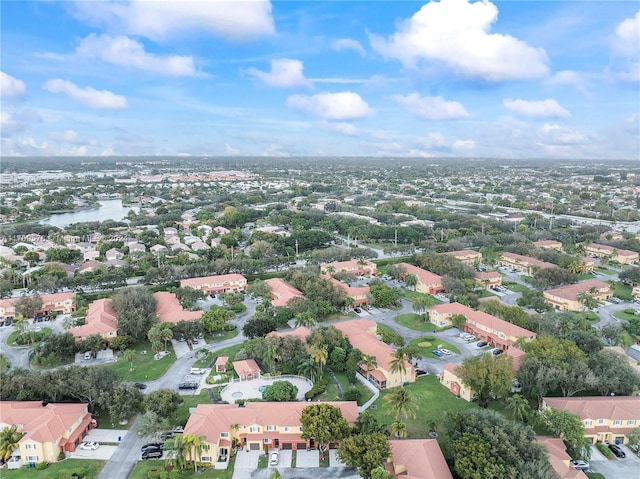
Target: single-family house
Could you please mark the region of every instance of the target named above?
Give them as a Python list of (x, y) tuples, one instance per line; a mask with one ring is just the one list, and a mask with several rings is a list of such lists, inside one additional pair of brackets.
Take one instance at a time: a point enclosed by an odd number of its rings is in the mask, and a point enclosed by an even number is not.
[[(302, 425), (300, 420), (303, 409), (310, 405), (304, 402), (246, 402), (243, 407), (233, 404), (200, 404), (190, 416), (183, 433), (203, 438), (202, 452), (199, 461), (210, 464), (217, 468), (226, 468), (232, 448), (240, 448), (246, 451), (261, 451), (265, 448), (288, 450), (304, 450), (315, 449), (318, 445), (312, 440), (302, 439)], [(357, 403), (353, 401), (347, 402), (326, 402), (340, 409), (343, 416), (350, 425), (354, 425), (358, 415)]]
[(590, 280), (544, 291), (543, 296), (544, 300), (558, 310), (563, 311), (580, 311), (586, 309), (581, 302), (581, 294), (585, 293), (589, 294), (598, 301), (603, 301), (609, 299), (613, 294), (609, 284), (598, 280)]
[(128, 245), (129, 247), (129, 253), (130, 255), (143, 254), (146, 252), (146, 246), (143, 244), (136, 242)]
[(535, 271), (540, 269), (553, 268), (558, 267), (555, 264), (543, 261), (533, 258), (513, 253), (506, 252), (501, 255), (498, 261), (498, 265), (512, 269), (531, 275)]
[(105, 256), (106, 260), (124, 259), (124, 254), (119, 249), (115, 248), (111, 248), (105, 252)]
[(177, 297), (174, 293), (164, 292), (157, 292), (152, 295), (156, 300), (156, 307), (155, 312), (161, 322), (173, 323), (177, 323), (183, 320), (188, 321), (199, 320), (205, 311), (188, 311), (183, 309)]
[(392, 474), (397, 479), (453, 479), (452, 475), (442, 452), (436, 439), (403, 439), (401, 440), (390, 440), (391, 454), (385, 466), (386, 470)]
[(273, 278), (265, 280), (265, 284), (269, 286), (271, 292), (270, 294), (273, 306), (278, 307), (285, 307), (289, 301), (294, 298), (304, 298), (304, 294), (281, 278)]
[(97, 261), (89, 260), (90, 261), (86, 261), (78, 268), (77, 273), (78, 274), (88, 273), (95, 272), (103, 268), (104, 266), (103, 264)]
[(40, 401), (0, 401), (0, 430), (14, 425), (24, 434), (18, 443), (18, 448), (12, 453), (12, 461), (20, 461), (22, 465), (26, 466), (43, 462), (57, 462), (61, 453), (73, 452), (87, 434), (92, 424), (92, 417), (88, 410), (88, 405), (83, 403), (73, 404), (44, 403)]
[(99, 335), (108, 340), (110, 340), (117, 336), (117, 313), (111, 306), (111, 299), (107, 298), (94, 301), (89, 306), (85, 319), (85, 324), (70, 330), (70, 332), (78, 342), (83, 340), (92, 335)]
[(397, 265), (397, 266), (404, 271), (401, 276), (401, 280), (406, 281), (406, 277), (410, 275), (416, 276), (417, 280), (415, 290), (420, 293), (427, 294), (434, 294), (443, 291), (442, 278), (438, 275), (413, 265), (404, 262)]
[(329, 281), (338, 288), (343, 291), (345, 295), (351, 299), (351, 307), (353, 308), (362, 306), (367, 304), (370, 291), (369, 286), (353, 287), (338, 280), (328, 275), (321, 274), (320, 277)]
[(334, 274), (338, 272), (345, 272), (352, 275), (361, 276), (377, 275), (377, 265), (369, 260), (362, 259), (358, 260), (353, 260), (340, 262), (326, 263), (321, 264), (321, 274)]
[(547, 408), (552, 408), (562, 411), (568, 411), (579, 416), (585, 427), (586, 436), (594, 443), (603, 441), (627, 443), (628, 439), (627, 435), (640, 425), (640, 396), (595, 396), (593, 397), (544, 397), (542, 407)]
[(502, 275), (497, 271), (487, 271), (485, 272), (481, 271), (474, 273), (474, 284), (486, 290), (495, 289), (502, 285)]
[(457, 251), (453, 251), (441, 253), (441, 254), (451, 256), (457, 260), (463, 262), (463, 263), (472, 265), (476, 262), (482, 262), (482, 255), (480, 252), (473, 250), (459, 250)]
[(215, 294), (233, 292), (245, 292), (247, 288), (247, 281), (245, 277), (236, 273), (219, 275), (204, 277), (200, 277), (181, 280), (180, 285), (181, 288), (189, 287), (205, 291), (208, 294)]

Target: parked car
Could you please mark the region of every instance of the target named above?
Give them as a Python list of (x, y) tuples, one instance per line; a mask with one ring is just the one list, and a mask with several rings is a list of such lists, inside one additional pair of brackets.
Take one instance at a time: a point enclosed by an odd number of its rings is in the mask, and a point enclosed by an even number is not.
[(590, 465), (588, 462), (581, 460), (575, 460), (571, 461), (571, 464), (575, 469), (580, 470), (586, 470), (590, 469)]
[(625, 458), (626, 456), (625, 452), (618, 446), (614, 444), (609, 444), (608, 447), (613, 453), (617, 458)]
[(271, 466), (275, 466), (278, 465), (279, 461), (279, 453), (276, 451), (274, 451), (270, 453), (270, 459), (269, 463)]
[(98, 449), (99, 445), (99, 443), (98, 442), (94, 442), (88, 441), (90, 442), (84, 442), (78, 446), (79, 449), (88, 450), (94, 450)]
[(427, 375), (429, 374), (425, 371), (420, 369), (416, 369), (415, 372), (416, 372), (416, 376), (418, 376), (418, 377)]
[(153, 449), (155, 450), (146, 450), (142, 453), (141, 457), (143, 460), (154, 459), (158, 459), (162, 458), (163, 454), (163, 450), (157, 450)]
[(444, 355), (441, 350), (433, 350), (432, 353), (434, 355), (437, 357), (441, 358), (445, 356)]
[(354, 307), (354, 312), (359, 313), (363, 312), (362, 311), (361, 308), (356, 307), (355, 309)]
[(497, 356), (503, 353), (504, 352), (503, 350), (499, 348), (496, 348), (492, 350), (492, 355)]
[(160, 438), (163, 440), (172, 439), (175, 437), (175, 433), (172, 431), (168, 431), (161, 433)]
[(470, 342), (474, 341), (478, 338), (477, 337), (473, 335), (469, 335), (463, 339), (465, 339), (465, 341)]
[(183, 390), (194, 390), (198, 389), (199, 385), (199, 383), (195, 382), (183, 382), (178, 385), (178, 389)]
[(445, 356), (449, 356), (453, 353), (451, 351), (445, 348), (441, 348), (440, 350)]
[(137, 382), (133, 384), (135, 385), (134, 386), (140, 390), (145, 390), (147, 387), (147, 385), (143, 383)]
[(485, 341), (480, 341), (475, 345), (479, 348), (481, 348), (487, 346), (488, 343)]
[(84, 354), (84, 358), (85, 360), (89, 360), (93, 359), (93, 355), (92, 351), (86, 351)]
[(143, 452), (147, 450), (163, 450), (163, 443), (146, 443), (148, 444), (144, 444), (141, 448), (141, 452)]
[(183, 433), (184, 431), (184, 427), (182, 426), (176, 426), (171, 430), (175, 433)]

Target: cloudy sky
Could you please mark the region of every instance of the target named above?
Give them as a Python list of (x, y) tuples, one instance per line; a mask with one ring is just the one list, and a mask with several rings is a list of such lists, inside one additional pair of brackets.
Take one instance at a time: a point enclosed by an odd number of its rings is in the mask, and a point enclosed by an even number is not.
[(637, 1), (495, 1), (445, 0), (425, 2), (397, 1), (164, 1), (79, 1), (1, 1), (1, 111), (2, 155), (186, 155), (499, 157), (514, 158), (534, 157), (640, 159), (640, 11)]

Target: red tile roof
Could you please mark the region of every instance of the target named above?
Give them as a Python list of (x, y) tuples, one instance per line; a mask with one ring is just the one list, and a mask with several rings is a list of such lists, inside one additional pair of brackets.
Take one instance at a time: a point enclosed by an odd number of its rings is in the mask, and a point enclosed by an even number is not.
[(401, 478), (430, 479), (454, 479), (449, 469), (438, 443), (436, 439), (404, 439), (402, 440), (390, 440), (391, 453), (394, 470)]
[(545, 293), (568, 300), (577, 301), (579, 293), (588, 292), (593, 288), (597, 289), (597, 290), (610, 288), (609, 284), (598, 280), (589, 280), (583, 282), (564, 286), (554, 289), (546, 290)]
[(304, 298), (303, 293), (279, 277), (265, 280), (265, 282), (271, 289), (272, 304), (276, 307), (285, 307), (289, 301), (294, 298)]
[(640, 396), (595, 396), (593, 397), (546, 397), (542, 399), (550, 406), (556, 409), (573, 413), (578, 415), (581, 420), (590, 419), (601, 419), (636, 420), (640, 419)]
[(545, 436), (536, 436), (536, 441), (547, 449), (549, 456), (549, 461), (553, 469), (558, 475), (560, 479), (588, 479), (585, 473), (572, 467), (569, 463), (572, 459), (566, 451), (566, 446), (562, 439)]
[(161, 322), (166, 322), (177, 323), (182, 320), (197, 320), (203, 315), (204, 311), (185, 311), (179, 301), (175, 294), (167, 292), (158, 292), (153, 294), (153, 297), (157, 300), (156, 309), (156, 313)]
[(552, 263), (546, 262), (533, 258), (508, 252), (504, 252), (502, 256), (511, 260), (512, 261), (537, 267), (541, 269), (548, 268), (554, 268), (559, 266)]
[(117, 332), (117, 313), (111, 306), (111, 299), (106, 298), (94, 301), (89, 306), (86, 316), (84, 325), (74, 328), (70, 331), (73, 336), (77, 338), (87, 337), (94, 334), (107, 334), (111, 332)]
[(205, 277), (200, 277), (181, 280), (180, 285), (182, 287), (196, 287), (200, 286), (204, 284), (219, 284), (227, 282), (231, 283), (243, 281), (246, 281), (245, 277), (240, 274), (232, 273), (233, 274), (220, 275), (216, 275)]
[(404, 268), (407, 274), (412, 274), (417, 276), (420, 282), (425, 285), (442, 285), (442, 278), (438, 275), (423, 269), (407, 263), (399, 263), (398, 266)]

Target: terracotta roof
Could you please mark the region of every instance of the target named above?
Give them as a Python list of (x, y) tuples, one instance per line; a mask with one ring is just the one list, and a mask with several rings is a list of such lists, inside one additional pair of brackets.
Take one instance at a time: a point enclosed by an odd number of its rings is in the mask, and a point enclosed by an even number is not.
[(50, 403), (43, 407), (42, 402), (38, 401), (2, 401), (0, 405), (0, 425), (18, 425), (20, 430), (26, 433), (20, 442), (31, 440), (35, 442), (55, 442), (80, 419), (88, 414), (86, 404), (64, 404)]
[(246, 281), (245, 277), (240, 274), (233, 273), (231, 274), (221, 275), (217, 275), (205, 277), (189, 278), (190, 279), (181, 280), (180, 285), (182, 287), (188, 287), (186, 286), (195, 287), (200, 286), (204, 284), (219, 284), (223, 283), (228, 282), (232, 283), (242, 281)]
[(439, 254), (449, 255), (453, 256), (457, 258), (459, 257), (463, 257), (472, 256), (472, 257), (481, 256), (481, 253), (477, 251), (473, 250), (467, 250), (469, 249), (465, 250), (462, 250), (452, 251), (441, 253)]
[(489, 329), (489, 332), (494, 331), (502, 332), (507, 336), (518, 338), (522, 336), (529, 337), (535, 336), (535, 333), (491, 315), (481, 311), (474, 310), (466, 306), (456, 302), (457, 303), (444, 303), (432, 306), (429, 310), (434, 310), (440, 314), (459, 314), (464, 315), (467, 319), (467, 323), (473, 323), (482, 325)]
[(505, 354), (513, 358), (512, 366), (514, 371), (519, 371), (522, 360), (526, 353), (520, 349), (516, 347), (511, 347), (506, 350)]
[(566, 451), (566, 447), (563, 440), (559, 438), (544, 436), (536, 436), (536, 441), (547, 449), (549, 456), (549, 461), (552, 468), (558, 475), (560, 479), (587, 479), (586, 474), (582, 471), (573, 468), (570, 464), (571, 458)]
[(221, 365), (226, 365), (229, 360), (229, 357), (225, 356), (220, 356), (216, 359), (215, 364), (216, 366)]
[(402, 440), (388, 440), (391, 447), (391, 454), (394, 470), (404, 474), (399, 477), (412, 477), (418, 479), (453, 479), (453, 477), (436, 439), (404, 439)]
[(339, 262), (325, 263), (321, 264), (321, 270), (324, 271), (329, 267), (333, 267), (336, 271), (345, 270), (359, 269), (370, 268), (376, 269), (376, 264), (368, 260), (363, 260), (364, 264), (358, 263), (362, 260), (350, 260), (348, 261)]
[(425, 285), (442, 285), (442, 278), (438, 275), (423, 269), (407, 263), (399, 263), (398, 266), (404, 268), (407, 274), (413, 274), (417, 276), (420, 282)]
[[(216, 444), (220, 438), (220, 433), (225, 432), (231, 433), (232, 425), (248, 426), (255, 425), (265, 426), (270, 425), (296, 427), (301, 426), (300, 418), (303, 409), (310, 405), (305, 402), (247, 402), (243, 408), (233, 404), (200, 404), (190, 416), (185, 428), (184, 434), (192, 434), (197, 437), (205, 436), (207, 442)], [(343, 416), (350, 424), (354, 424), (358, 416), (357, 402), (329, 402), (325, 403), (341, 409)]]
[(70, 331), (73, 336), (77, 338), (87, 337), (94, 334), (105, 334), (111, 332), (117, 331), (117, 313), (111, 306), (111, 299), (106, 298), (92, 302), (89, 306), (86, 316), (84, 325), (74, 328)]
[(558, 241), (552, 240), (541, 240), (539, 241), (533, 242), (533, 245), (538, 247), (551, 246), (562, 246), (562, 243)]
[(156, 292), (153, 295), (157, 302), (155, 311), (161, 322), (166, 322), (177, 323), (182, 320), (197, 320), (203, 315), (204, 311), (185, 311), (179, 301), (175, 294), (167, 292)]
[(499, 272), (495, 271), (491, 271), (487, 272), (475, 272), (473, 277), (480, 280), (484, 280), (484, 279), (488, 280), (502, 278), (502, 276)]
[(311, 330), (308, 328), (303, 326), (287, 331), (274, 331), (267, 334), (267, 337), (274, 336), (283, 337), (287, 336), (300, 338), (304, 343), (306, 339), (311, 333)]
[(636, 420), (640, 420), (640, 396), (596, 396), (592, 397), (560, 397), (554, 398), (548, 397), (542, 398), (549, 406), (559, 410), (571, 412), (578, 415), (581, 420), (590, 419), (595, 420), (599, 419)]
[(304, 294), (282, 279), (280, 278), (265, 279), (265, 283), (271, 288), (272, 305), (276, 307), (285, 307), (289, 301), (294, 298), (304, 298)]
[(232, 363), (235, 371), (240, 377), (261, 372), (261, 370), (257, 363), (254, 359), (235, 361)]
[(541, 269), (548, 268), (554, 268), (559, 266), (552, 263), (546, 262), (533, 258), (508, 252), (504, 252), (502, 256), (511, 260), (517, 262), (524, 264), (528, 264), (532, 266), (535, 266)]
[(589, 280), (583, 282), (564, 286), (557, 288), (543, 291), (548, 294), (569, 300), (577, 301), (579, 293), (588, 292), (593, 288), (596, 288), (597, 290), (610, 288), (609, 284), (596, 280)]
[[(54, 304), (54, 305), (59, 302), (63, 303), (69, 300), (75, 300), (76, 297), (76, 293), (56, 293), (52, 294), (48, 294), (40, 295), (44, 306)], [(5, 308), (5, 309), (15, 307), (15, 304), (23, 297), (14, 297), (0, 300), (0, 307)]]
[(329, 281), (336, 286), (342, 290), (345, 294), (351, 298), (357, 297), (364, 296), (370, 292), (370, 288), (368, 286), (358, 287), (352, 287), (349, 285), (341, 282), (327, 274), (321, 274), (320, 277)]

